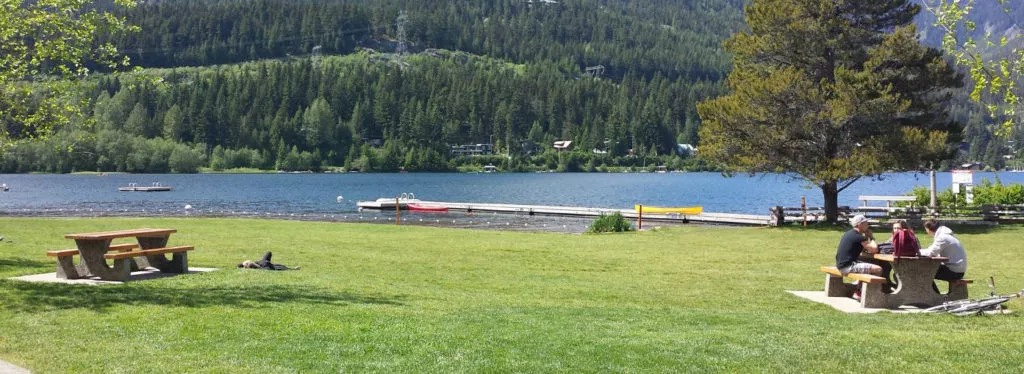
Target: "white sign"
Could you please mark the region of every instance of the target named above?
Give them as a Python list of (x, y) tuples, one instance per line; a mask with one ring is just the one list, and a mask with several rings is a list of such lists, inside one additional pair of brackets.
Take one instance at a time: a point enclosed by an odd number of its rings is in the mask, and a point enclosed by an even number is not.
[(969, 185), (973, 184), (973, 171), (969, 170), (952, 170), (952, 183), (957, 184), (965, 184)]

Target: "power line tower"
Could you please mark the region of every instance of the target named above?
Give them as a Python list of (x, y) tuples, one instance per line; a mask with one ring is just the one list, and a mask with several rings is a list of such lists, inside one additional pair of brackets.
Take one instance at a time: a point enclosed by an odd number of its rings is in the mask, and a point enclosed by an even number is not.
[(315, 45), (312, 50), (311, 61), (314, 69), (319, 70), (321, 66), (322, 60), (322, 45)]
[(406, 34), (405, 27), (408, 18), (406, 12), (401, 10), (396, 21), (397, 35), (397, 45), (396, 52), (400, 57), (405, 55), (406, 51)]

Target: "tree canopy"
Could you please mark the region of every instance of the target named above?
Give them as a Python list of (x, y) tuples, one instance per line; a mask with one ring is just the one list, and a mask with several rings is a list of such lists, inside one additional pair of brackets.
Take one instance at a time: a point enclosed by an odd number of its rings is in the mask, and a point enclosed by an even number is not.
[(950, 144), (959, 140), (961, 126), (948, 118), (945, 107), (952, 94), (946, 89), (962, 86), (961, 77), (945, 63), (939, 51), (920, 45), (912, 21), (919, 8), (905, 0), (855, 0), (839, 2), (828, 0), (756, 0), (746, 6), (746, 19), (751, 31), (736, 32), (724, 45), (733, 55), (733, 69), (726, 81), (732, 93), (697, 104), (702, 123), (700, 133), (702, 156), (741, 172), (791, 172), (823, 190), (827, 219), (834, 222), (838, 215), (837, 194), (858, 179), (892, 170), (918, 170), (949, 156)]
[[(1001, 120), (1002, 127), (998, 134), (1009, 135), (1020, 122), (1020, 116), (1017, 112), (1021, 100), (1019, 92), (1024, 81), (1024, 40), (1015, 21), (1024, 15), (1024, 6), (1019, 1), (1001, 0), (960, 1), (956, 0), (929, 0), (924, 2), (926, 8), (934, 17), (934, 23), (941, 32), (941, 46), (958, 64), (966, 68), (973, 86), (970, 95), (970, 99), (984, 104), (990, 115)], [(979, 21), (985, 26), (978, 28)]]
[[(109, 68), (127, 65), (127, 59), (119, 59), (118, 49), (112, 44), (96, 42), (99, 35), (111, 35), (133, 29), (125, 21), (83, 0), (50, 0), (42, 1), (0, 0), (0, 126), (0, 150), (13, 139), (48, 134), (57, 126), (67, 123), (79, 113), (80, 104), (71, 97), (70, 82), (88, 75), (91, 67), (101, 66)], [(135, 2), (127, 0), (114, 0), (115, 5), (133, 7)]]

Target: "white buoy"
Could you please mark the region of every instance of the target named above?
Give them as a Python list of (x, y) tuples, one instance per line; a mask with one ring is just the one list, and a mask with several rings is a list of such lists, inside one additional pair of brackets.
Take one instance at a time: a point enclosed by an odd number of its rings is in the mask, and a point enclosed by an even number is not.
[(342, 195), (338, 195), (336, 199), (338, 203), (342, 203), (343, 201), (344, 200)]
[(192, 206), (190, 204), (186, 204), (184, 208), (184, 209), (188, 210), (192, 209)]

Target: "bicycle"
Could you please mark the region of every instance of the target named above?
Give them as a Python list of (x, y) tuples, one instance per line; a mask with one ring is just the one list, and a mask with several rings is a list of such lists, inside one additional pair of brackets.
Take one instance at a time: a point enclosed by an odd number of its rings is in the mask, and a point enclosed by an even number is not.
[(1013, 294), (1002, 296), (997, 295), (995, 289), (994, 278), (990, 277), (988, 285), (990, 289), (990, 296), (986, 298), (975, 300), (969, 299), (949, 301), (934, 307), (924, 309), (922, 313), (947, 313), (962, 316), (980, 314), (989, 311), (999, 311), (1004, 309), (1002, 304), (1013, 298), (1024, 297), (1024, 289), (1018, 292)]

